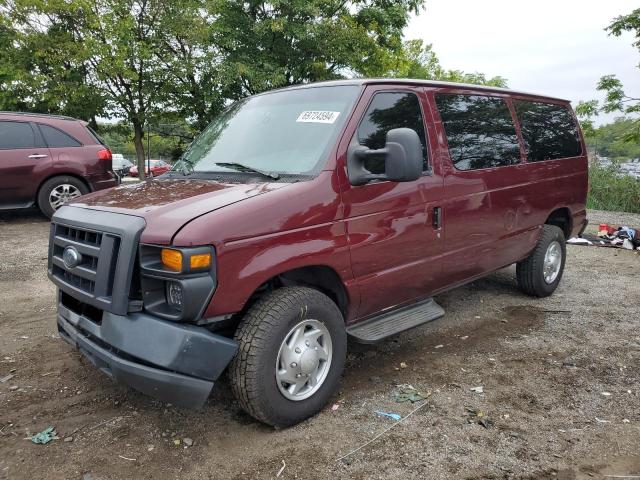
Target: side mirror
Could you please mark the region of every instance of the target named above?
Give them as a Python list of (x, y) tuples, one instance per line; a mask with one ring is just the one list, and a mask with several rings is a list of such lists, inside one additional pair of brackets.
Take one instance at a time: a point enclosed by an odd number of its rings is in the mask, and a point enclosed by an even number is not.
[[(414, 130), (407, 128), (397, 128), (387, 132), (385, 148), (376, 150), (372, 150), (360, 145), (350, 147), (348, 153), (347, 166), (350, 183), (355, 186), (363, 185), (373, 180), (387, 180), (399, 182), (404, 182), (416, 180), (421, 176), (423, 165), (423, 155), (422, 148), (418, 134)], [(365, 159), (383, 155), (385, 160), (385, 174), (373, 174), (365, 168)]]

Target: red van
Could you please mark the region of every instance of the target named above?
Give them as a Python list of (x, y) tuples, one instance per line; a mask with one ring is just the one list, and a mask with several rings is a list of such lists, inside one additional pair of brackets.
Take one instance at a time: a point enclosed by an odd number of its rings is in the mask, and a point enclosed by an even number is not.
[(112, 157), (110, 151), (87, 126), (86, 122), (68, 117), (51, 115), (10, 112), (0, 112), (0, 210), (26, 208), (37, 205), (46, 216), (51, 217), (55, 210), (71, 199), (87, 193), (112, 187), (118, 184), (117, 178), (112, 169)]
[(348, 336), (360, 342), (376, 342), (445, 314), (432, 297), (516, 262), (518, 287), (526, 294), (541, 297), (552, 294), (560, 282), (565, 262), (565, 239), (580, 234), (586, 225), (587, 161), (583, 139), (569, 101), (495, 88), (410, 80), (346, 80), (298, 86), (252, 96), (234, 104), (201, 133), (174, 168), (160, 179), (87, 195), (60, 209), (52, 219), (48, 274), (59, 288), (58, 323), (60, 334), (105, 373), (145, 393), (179, 405), (202, 407), (217, 379), (227, 367), (237, 400), (252, 417), (275, 426), (287, 426), (305, 419), (323, 407), (337, 387), (345, 362)]

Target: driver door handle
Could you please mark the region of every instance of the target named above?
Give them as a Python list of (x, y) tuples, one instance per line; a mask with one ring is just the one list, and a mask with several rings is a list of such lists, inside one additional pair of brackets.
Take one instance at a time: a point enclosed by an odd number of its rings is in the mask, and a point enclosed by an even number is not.
[(441, 227), (442, 223), (442, 211), (441, 207), (434, 207), (433, 212), (432, 222), (433, 228), (438, 229)]
[(35, 159), (43, 158), (49, 156), (45, 154), (31, 154), (33, 155), (29, 155), (28, 158)]

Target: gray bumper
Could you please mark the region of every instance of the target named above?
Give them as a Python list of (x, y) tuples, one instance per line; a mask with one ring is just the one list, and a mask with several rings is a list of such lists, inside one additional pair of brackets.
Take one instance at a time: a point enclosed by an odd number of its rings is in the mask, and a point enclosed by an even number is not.
[(188, 408), (201, 408), (206, 401), (215, 382), (234, 356), (237, 349), (237, 343), (230, 339), (212, 333), (201, 327), (177, 324), (142, 313), (120, 316), (105, 311), (100, 325), (70, 310), (59, 302), (58, 309), (58, 329), (62, 337), (81, 352), (99, 369), (117, 381), (158, 399)]

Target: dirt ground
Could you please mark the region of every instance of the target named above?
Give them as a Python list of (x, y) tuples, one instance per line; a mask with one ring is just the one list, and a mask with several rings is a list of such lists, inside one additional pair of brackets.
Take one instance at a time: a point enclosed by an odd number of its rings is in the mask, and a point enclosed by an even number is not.
[[(225, 380), (218, 383), (206, 407), (198, 412), (179, 409), (153, 400), (114, 383), (92, 367), (55, 334), (55, 290), (46, 277), (48, 223), (35, 212), (0, 214), (0, 478), (93, 479), (161, 479), (274, 478), (287, 479), (352, 478), (356, 479), (493, 478), (640, 478), (640, 463), (640, 255), (634, 252), (607, 248), (569, 246), (567, 268), (558, 292), (543, 301), (529, 298), (517, 292), (513, 266), (436, 298), (447, 312), (444, 318), (374, 346), (351, 345), (344, 379), (332, 403), (338, 405), (293, 428), (277, 431), (258, 423), (240, 411)], [(404, 383), (431, 394), (426, 402), (396, 404), (392, 395)], [(640, 216), (589, 212), (592, 223), (608, 221), (640, 225)], [(60, 438), (46, 445), (35, 445), (24, 437), (54, 425)], [(376, 415), (375, 411), (396, 412), (404, 417), (417, 408), (413, 414), (400, 422)], [(343, 460), (337, 460), (395, 425), (391, 430)], [(483, 417), (472, 417), (468, 409), (482, 412)], [(470, 391), (481, 385), (484, 393)], [(185, 437), (194, 443), (185, 447)]]

